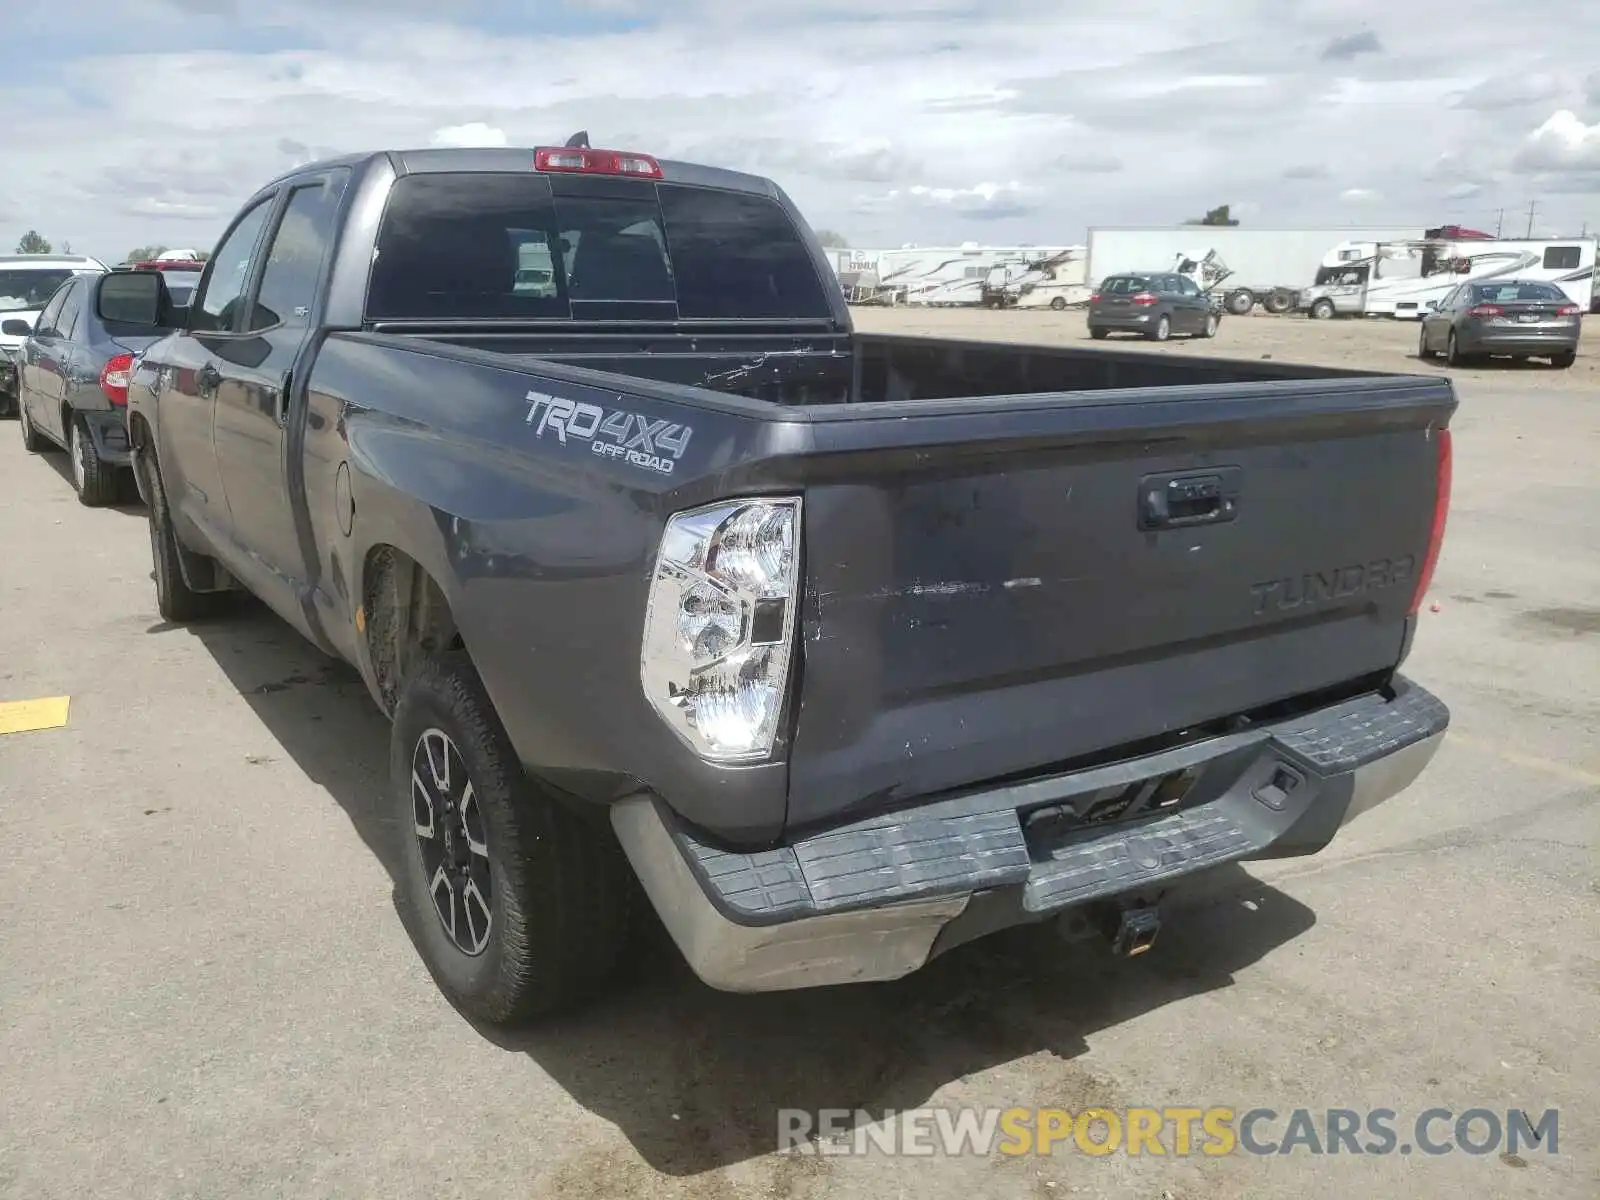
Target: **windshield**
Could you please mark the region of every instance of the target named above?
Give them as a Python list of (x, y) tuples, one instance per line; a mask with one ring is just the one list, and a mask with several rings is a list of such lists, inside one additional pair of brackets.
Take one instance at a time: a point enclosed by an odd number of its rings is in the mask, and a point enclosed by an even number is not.
[(72, 278), (73, 272), (69, 269), (0, 269), (0, 312), (30, 311), (42, 309), (60, 285)]
[(1473, 288), (1473, 299), (1475, 303), (1501, 303), (1519, 301), (1567, 301), (1567, 296), (1563, 291), (1551, 284), (1540, 282), (1513, 282), (1505, 284), (1479, 285)]
[(399, 179), (392, 191), (380, 231), (368, 302), (369, 319), (509, 319), (678, 320), (732, 318), (827, 319), (832, 313), (804, 238), (781, 206), (767, 196), (620, 179), (463, 172), (416, 175)]
[(1320, 268), (1315, 276), (1314, 286), (1349, 285), (1358, 285), (1366, 281), (1367, 269), (1365, 265), (1357, 266), (1341, 265)]

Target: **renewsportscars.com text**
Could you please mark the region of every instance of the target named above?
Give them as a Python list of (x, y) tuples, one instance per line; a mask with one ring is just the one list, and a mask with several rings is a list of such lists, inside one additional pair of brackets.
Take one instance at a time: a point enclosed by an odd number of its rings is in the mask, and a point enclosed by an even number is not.
[(1407, 1117), (1390, 1108), (1242, 1109), (1215, 1106), (1070, 1110), (1058, 1108), (962, 1109), (926, 1108), (873, 1114), (861, 1109), (779, 1110), (778, 1152), (832, 1155), (1041, 1155), (1076, 1153), (1098, 1156), (1117, 1154), (1184, 1157), (1192, 1155), (1424, 1155), (1558, 1154), (1559, 1110), (1433, 1107)]

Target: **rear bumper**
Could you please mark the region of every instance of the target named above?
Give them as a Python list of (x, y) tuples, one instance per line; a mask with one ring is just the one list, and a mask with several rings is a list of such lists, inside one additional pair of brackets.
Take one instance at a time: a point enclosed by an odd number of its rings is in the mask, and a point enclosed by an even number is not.
[[(950, 947), (1008, 926), (1041, 920), (1082, 904), (1164, 887), (1189, 874), (1227, 862), (1311, 854), (1323, 848), (1342, 825), (1409, 786), (1433, 758), (1448, 726), (1448, 709), (1424, 689), (1398, 678), (1393, 696), (1373, 693), (1295, 718), (1124, 762), (960, 796), (826, 830), (773, 849), (748, 853), (703, 844), (654, 797), (634, 797), (612, 808), (613, 826), (648, 895), (691, 967), (708, 985), (728, 991), (754, 992), (899, 978)], [(1198, 772), (1182, 808), (1134, 823), (1058, 830), (1037, 818), (1040, 811), (1187, 769)]]
[(1577, 352), (1579, 337), (1578, 332), (1539, 333), (1509, 327), (1504, 330), (1479, 330), (1469, 334), (1458, 334), (1458, 347), (1468, 353), (1545, 355)]
[(1137, 314), (1110, 314), (1099, 312), (1091, 313), (1086, 320), (1089, 328), (1101, 328), (1114, 331), (1146, 331), (1154, 325), (1159, 315), (1154, 311)]

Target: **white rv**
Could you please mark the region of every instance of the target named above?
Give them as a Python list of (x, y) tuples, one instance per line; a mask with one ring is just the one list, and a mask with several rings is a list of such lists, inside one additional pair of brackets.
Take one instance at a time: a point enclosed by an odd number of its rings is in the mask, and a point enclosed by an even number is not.
[(1340, 242), (1324, 258), (1312, 286), (1301, 293), (1298, 307), (1315, 318), (1361, 315), (1416, 319), (1461, 282), (1471, 279), (1525, 279), (1555, 283), (1586, 312), (1592, 307), (1597, 244), (1596, 238), (1525, 240), (1472, 239), (1450, 240), (1426, 238), (1385, 242)]
[(890, 303), (921, 305), (980, 305), (994, 302), (990, 281), (998, 268), (1022, 268), (1065, 252), (1070, 247), (988, 247), (970, 243), (957, 247), (908, 248), (880, 252), (876, 272), (880, 294)]
[(1087, 246), (1068, 247), (1030, 262), (997, 268), (998, 280), (991, 278), (991, 292), (998, 285), (1006, 305), (1021, 308), (1048, 308), (1059, 311), (1068, 307), (1086, 304), (1092, 292), (1087, 280)]

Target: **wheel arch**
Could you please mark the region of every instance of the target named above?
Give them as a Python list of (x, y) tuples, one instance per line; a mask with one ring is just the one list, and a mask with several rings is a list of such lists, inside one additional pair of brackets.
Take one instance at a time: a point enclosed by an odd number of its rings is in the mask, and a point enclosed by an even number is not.
[(467, 651), (453, 609), (443, 586), (415, 557), (390, 542), (380, 542), (370, 546), (363, 557), (356, 625), (378, 703), (386, 714), (392, 715), (407, 677), (418, 661), (455, 649)]

